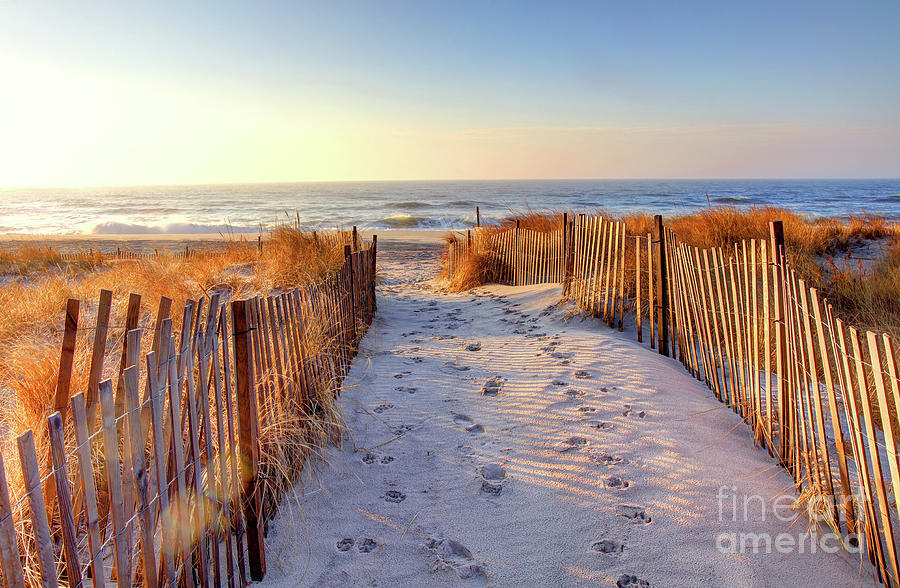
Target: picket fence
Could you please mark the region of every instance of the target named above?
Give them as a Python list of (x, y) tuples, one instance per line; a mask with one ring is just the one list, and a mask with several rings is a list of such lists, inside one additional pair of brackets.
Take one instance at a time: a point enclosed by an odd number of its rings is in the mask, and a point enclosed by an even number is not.
[(502, 231), (478, 228), (449, 245), (447, 270), (451, 279), (471, 254), (489, 260), (491, 281), (508, 284), (559, 283), (580, 308), (623, 331), (625, 312), (634, 317), (636, 338), (679, 360), (694, 377), (706, 383), (718, 400), (733, 409), (751, 428), (755, 442), (781, 463), (792, 476), (799, 495), (813, 517), (841, 535), (847, 546), (859, 548), (881, 582), (900, 587), (897, 536), (900, 472), (898, 453), (900, 386), (894, 342), (888, 334), (858, 330), (835, 316), (832, 306), (802, 280), (787, 261), (781, 222), (771, 223), (769, 240), (748, 239), (730, 248), (700, 249), (683, 244), (656, 216), (654, 234), (629, 235), (621, 221), (580, 214), (564, 217), (558, 230), (537, 236), (517, 227)]
[[(139, 324), (141, 297), (131, 293), (121, 347), (107, 351), (107, 341), (119, 328), (109, 324), (113, 292), (102, 290), (93, 323), (85, 327), (78, 300), (68, 301), (54, 409), (47, 422), (48, 455), (39, 455), (35, 441), (44, 431), (27, 431), (16, 439), (23, 484), (7, 484), (8, 472), (0, 455), (0, 565), (3, 587), (32, 586), (132, 585), (243, 586), (266, 575), (264, 532), (283, 488), (272, 488), (274, 462), (291, 463), (292, 475), (298, 475), (307, 451), (305, 430), (283, 431), (283, 423), (321, 418), (327, 397), (338, 394), (360, 339), (375, 315), (376, 237), (364, 245), (353, 235), (326, 236), (331, 243), (344, 245), (345, 260), (340, 269), (319, 282), (276, 294), (226, 303), (219, 294), (185, 304), (181, 333), (175, 331), (170, 313), (173, 300), (161, 298), (153, 326)], [(70, 389), (77, 337), (93, 336), (89, 383), (86, 391)], [(141, 349), (143, 330), (153, 329), (150, 350)], [(300, 436), (285, 444), (285, 435)]]
[[(203, 252), (216, 252), (220, 244), (214, 243), (200, 249), (187, 245), (182, 249), (165, 249), (161, 251), (157, 248), (152, 251), (137, 251), (117, 246), (114, 251), (110, 249), (105, 251), (91, 247), (85, 250), (59, 254), (59, 259), (64, 262), (80, 262), (95, 263), (100, 261), (157, 259), (163, 256), (187, 260)], [(358, 248), (362, 240), (355, 226), (351, 229), (333, 230), (320, 232), (314, 231), (309, 232), (314, 238), (330, 246), (338, 247), (349, 243)], [(226, 242), (230, 246), (236, 246), (255, 247), (262, 250), (265, 243), (260, 235), (255, 242), (243, 240)]]

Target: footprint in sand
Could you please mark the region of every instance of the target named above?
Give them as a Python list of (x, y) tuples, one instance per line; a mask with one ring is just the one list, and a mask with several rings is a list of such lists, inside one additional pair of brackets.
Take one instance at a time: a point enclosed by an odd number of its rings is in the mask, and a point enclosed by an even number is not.
[(362, 538), (357, 545), (358, 550), (362, 553), (369, 553), (376, 549), (378, 545), (374, 539), (370, 538)]
[(614, 555), (624, 552), (624, 546), (621, 542), (611, 539), (602, 539), (602, 540), (594, 542), (591, 547), (595, 552)]
[(484, 566), (481, 562), (477, 561), (471, 551), (461, 544), (451, 539), (444, 538), (440, 539), (429, 537), (426, 541), (424, 547), (434, 555), (432, 571), (447, 570), (454, 570), (460, 579), (467, 579), (485, 575)]
[(386, 464), (390, 463), (395, 460), (392, 456), (386, 455), (380, 456), (376, 454), (372, 453), (366, 453), (362, 458), (363, 462), (370, 465), (376, 463)]
[(397, 391), (406, 392), (410, 394), (415, 394), (418, 390), (419, 389), (415, 387), (405, 386), (398, 386), (394, 388)]
[(650, 588), (650, 583), (634, 575), (624, 574), (616, 581), (616, 588)]
[(459, 413), (450, 413), (453, 415), (453, 419), (456, 424), (461, 426), (464, 424), (468, 424), (473, 422), (473, 419), (467, 415)]
[(500, 392), (503, 380), (503, 378), (499, 376), (495, 376), (495, 377), (488, 379), (483, 385), (480, 393), (484, 396), (497, 396)]
[(605, 452), (601, 452), (589, 455), (589, 459), (597, 463), (611, 467), (622, 464), (629, 463), (624, 458), (611, 455)]
[(395, 503), (400, 503), (406, 499), (406, 495), (400, 491), (394, 490), (390, 490), (385, 493), (383, 497), (386, 502)]
[(408, 375), (412, 374), (411, 373), (410, 371), (405, 371), (397, 373), (394, 374), (394, 378), (399, 379), (401, 379)]
[(569, 389), (564, 392), (565, 396), (566, 394), (570, 399), (574, 400), (585, 396), (585, 392), (577, 389)]
[(382, 404), (372, 409), (376, 413), (382, 413), (394, 407), (393, 406), (392, 404)]
[(507, 475), (505, 468), (500, 464), (486, 464), (481, 467), (480, 475), (486, 480), (493, 481), (501, 481), (506, 479)]
[(499, 496), (503, 489), (503, 485), (485, 481), (482, 482), (481, 490), (482, 492), (491, 496)]
[(596, 411), (596, 408), (589, 406), (582, 406), (578, 408), (579, 411), (583, 413), (592, 413)]
[(601, 430), (610, 430), (615, 427), (614, 423), (606, 421), (598, 420), (588, 420), (587, 423), (588, 426)]
[(506, 480), (506, 470), (502, 464), (490, 463), (481, 466), (481, 491), (491, 496), (500, 496), (500, 493), (503, 492), (503, 481)]
[(645, 524), (649, 524), (652, 519), (646, 512), (644, 508), (633, 505), (616, 505), (616, 515), (626, 518), (636, 523)]
[(574, 377), (580, 379), (588, 379), (592, 378), (592, 374), (589, 372), (585, 370), (579, 370), (574, 373)]
[(479, 351), (483, 348), (480, 342), (475, 342), (477, 343), (473, 343), (466, 346), (466, 350), (472, 352)]
[(561, 453), (573, 450), (576, 450), (587, 445), (588, 441), (586, 438), (578, 436), (573, 436), (566, 439), (557, 447), (556, 451)]
[(483, 426), (483, 425), (476, 423), (465, 428), (466, 431), (470, 433), (483, 433), (485, 430)]
[(607, 488), (620, 489), (626, 488), (630, 486), (630, 482), (622, 478), (617, 476), (613, 476), (606, 479), (604, 483)]
[(353, 538), (344, 538), (336, 542), (336, 549), (341, 552), (347, 552), (353, 547), (355, 542)]
[(468, 371), (471, 369), (470, 366), (459, 365), (458, 363), (454, 362), (445, 362), (445, 367), (459, 371)]
[[(631, 405), (625, 404), (624, 407), (625, 410), (622, 413), (622, 415), (627, 417), (635, 414)], [(645, 418), (647, 414), (643, 410), (636, 413), (636, 416), (640, 418)]]
[(552, 383), (553, 386), (562, 387), (568, 386), (568, 383), (562, 380), (553, 380)]

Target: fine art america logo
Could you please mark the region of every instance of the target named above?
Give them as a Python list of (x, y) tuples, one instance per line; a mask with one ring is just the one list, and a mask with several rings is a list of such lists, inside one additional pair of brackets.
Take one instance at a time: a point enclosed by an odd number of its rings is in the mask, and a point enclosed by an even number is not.
[[(751, 525), (756, 522), (776, 521), (784, 523), (784, 527), (789, 530), (796, 525), (802, 526), (797, 531), (776, 533), (739, 531), (720, 533), (714, 540), (718, 551), (725, 554), (768, 553), (786, 554), (791, 552), (810, 553), (822, 552), (833, 553), (843, 550), (853, 553), (860, 553), (859, 541), (856, 534), (842, 534), (835, 532), (831, 523), (834, 519), (835, 506), (833, 497), (817, 496), (800, 502), (796, 496), (782, 494), (768, 501), (760, 495), (738, 494), (736, 486), (722, 486), (717, 491), (718, 517), (719, 523), (739, 522)], [(798, 521), (805, 511), (809, 521)]]

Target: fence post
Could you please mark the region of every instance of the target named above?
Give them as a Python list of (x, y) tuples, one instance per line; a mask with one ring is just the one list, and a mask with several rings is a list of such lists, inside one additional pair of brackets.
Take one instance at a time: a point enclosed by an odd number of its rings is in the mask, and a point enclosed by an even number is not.
[(348, 280), (350, 315), (351, 338), (348, 343), (351, 348), (355, 348), (357, 335), (356, 312), (356, 296), (355, 287), (353, 266), (350, 246), (345, 246), (344, 252), (345, 254), (345, 263), (348, 267)]
[(519, 261), (520, 257), (519, 248), (519, 238), (520, 220), (516, 219), (515, 223), (514, 240), (514, 269), (515, 273), (514, 274), (513, 285), (519, 285), (519, 269), (520, 265)]
[(242, 484), (241, 501), (247, 526), (246, 530), (251, 580), (258, 581), (263, 580), (266, 570), (263, 536), (263, 523), (261, 495), (257, 490), (259, 458), (258, 421), (258, 410), (249, 333), (248, 300), (232, 301), (235, 375), (239, 438), (238, 448), (240, 459)]
[(656, 300), (658, 301), (657, 312), (658, 336), (658, 352), (663, 355), (669, 356), (669, 307), (668, 284), (668, 273), (666, 253), (666, 234), (661, 215), (655, 215), (654, 220), (656, 236), (656, 240), (659, 245), (659, 253), (656, 257), (655, 267), (657, 292)]
[(562, 255), (560, 256), (562, 265), (562, 271), (561, 271), (563, 287), (563, 295), (566, 296), (567, 294), (569, 282), (568, 265), (568, 213), (564, 212), (562, 218)]
[(778, 391), (779, 430), (781, 434), (781, 446), (779, 455), (785, 465), (788, 466), (785, 456), (787, 449), (788, 437), (785, 433), (790, 426), (788, 419), (790, 413), (787, 409), (786, 354), (785, 307), (784, 281), (785, 261), (785, 241), (782, 221), (776, 220), (769, 223), (772, 254), (774, 299), (773, 303), (774, 311), (776, 376)]
[[(78, 327), (80, 304), (79, 299), (68, 299), (66, 306), (64, 333), (62, 341), (58, 375), (55, 393), (53, 411), (58, 411), (64, 418), (68, 408), (69, 396)], [(56, 494), (56, 488), (50, 479), (50, 483), (46, 484), (43, 489), (47, 506), (51, 511), (55, 508)], [(48, 462), (52, 457), (52, 451), (48, 449)]]
[(15, 532), (15, 526), (12, 514), (12, 507), (10, 501), (3, 457), (0, 454), (0, 560), (7, 586), (11, 588), (24, 588), (25, 584)]
[(352, 249), (353, 253), (359, 249), (358, 244), (358, 234), (357, 227), (353, 225), (352, 230), (352, 236), (351, 241)]
[(480, 210), (478, 206), (476, 206), (476, 225), (477, 227), (481, 227)]
[(377, 235), (372, 235), (372, 242), (370, 248), (370, 261), (371, 265), (370, 278), (370, 282), (369, 286), (370, 290), (371, 304), (373, 319), (377, 308), (376, 298), (375, 279), (377, 267), (376, 258), (377, 260)]

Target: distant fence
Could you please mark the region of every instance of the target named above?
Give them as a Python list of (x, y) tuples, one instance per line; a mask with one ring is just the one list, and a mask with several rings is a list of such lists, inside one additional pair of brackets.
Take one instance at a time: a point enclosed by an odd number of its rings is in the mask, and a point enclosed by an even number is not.
[[(268, 487), (273, 453), (298, 476), (307, 453), (310, 430), (284, 431), (285, 421), (301, 421), (322, 412), (326, 397), (337, 395), (361, 338), (374, 317), (376, 242), (361, 244), (353, 234), (342, 267), (322, 281), (275, 295), (225, 303), (219, 294), (185, 304), (181, 333), (174, 331), (169, 298), (159, 301), (150, 351), (141, 350), (140, 296), (131, 294), (125, 328), (109, 324), (113, 292), (102, 290), (92, 325), (79, 327), (79, 300), (68, 301), (54, 410), (48, 419), (49, 455), (38, 453), (35, 441), (44, 431), (27, 431), (16, 439), (23, 484), (8, 484), (8, 471), (0, 455), (0, 565), (3, 587), (104, 585), (111, 580), (119, 585), (242, 586), (265, 575), (264, 529), (276, 506), (278, 489)], [(77, 336), (93, 338), (87, 391), (70, 389)], [(120, 327), (124, 335), (120, 349), (107, 354), (107, 339)], [(349, 242), (341, 235), (334, 244)]]
[[(861, 548), (882, 582), (900, 587), (896, 528), (900, 501), (900, 463), (898, 457), (900, 386), (894, 343), (889, 335), (857, 330), (834, 316), (832, 307), (787, 264), (781, 222), (771, 223), (769, 240), (746, 240), (730, 249), (700, 249), (683, 244), (656, 216), (655, 234), (627, 235), (624, 223), (595, 216), (577, 215), (570, 221), (567, 215), (557, 231), (523, 238), (519, 228), (499, 232), (477, 228), (471, 236), (450, 244), (456, 269), (472, 253), (493, 260), (492, 280), (506, 284), (560, 283), (579, 307), (622, 331), (626, 309), (633, 317), (638, 342), (646, 338), (659, 352), (677, 358), (693, 376), (707, 384), (717, 399), (733, 409), (753, 430), (755, 443), (767, 449), (792, 475), (798, 492), (825, 522)], [(552, 270), (535, 273), (527, 268), (537, 260), (548, 260)], [(447, 265), (452, 278), (455, 265)]]
[[(151, 251), (137, 251), (117, 245), (113, 251), (112, 246), (105, 249), (91, 247), (72, 252), (63, 253), (59, 254), (60, 260), (66, 262), (94, 262), (114, 260), (130, 260), (153, 259), (163, 256), (184, 259), (189, 259), (200, 253), (216, 253), (218, 245), (238, 245), (262, 249), (266, 241), (260, 236), (251, 241), (243, 240), (242, 236), (238, 235), (238, 239), (219, 242), (208, 242), (206, 247), (199, 248), (185, 245), (183, 249), (155, 248)], [(359, 234), (355, 227), (344, 230), (313, 231), (309, 233), (322, 242), (332, 246), (340, 246), (351, 243), (358, 247), (361, 242)], [(144, 235), (148, 240), (152, 240), (153, 235)]]

